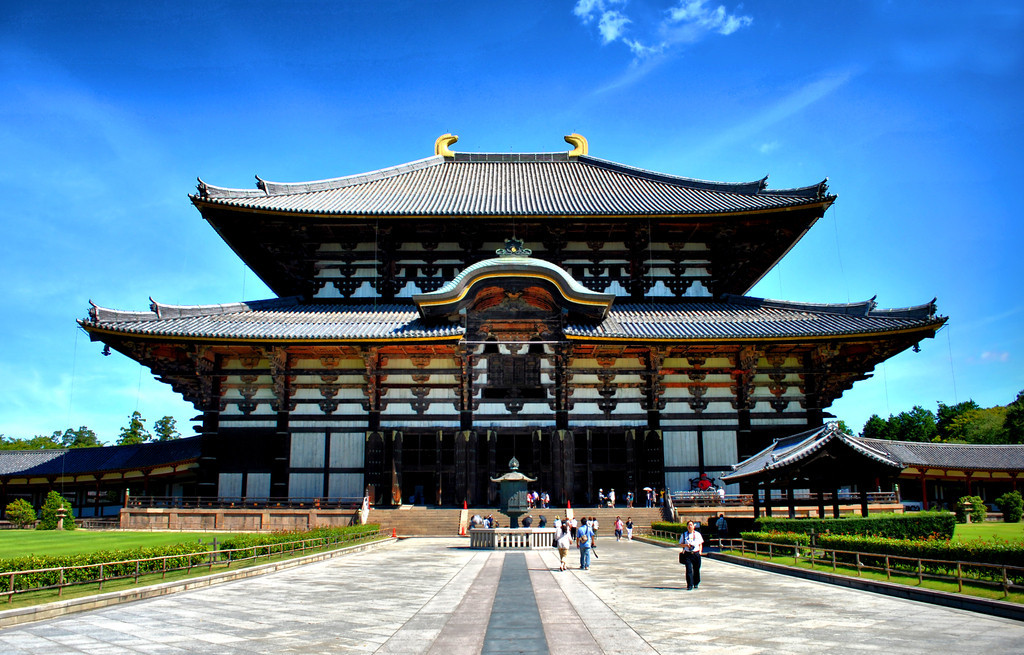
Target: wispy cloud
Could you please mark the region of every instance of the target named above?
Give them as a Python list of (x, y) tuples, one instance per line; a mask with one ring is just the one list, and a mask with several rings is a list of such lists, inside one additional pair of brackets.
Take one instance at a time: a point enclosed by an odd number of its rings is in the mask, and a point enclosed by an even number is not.
[(707, 0), (680, 0), (658, 12), (656, 20), (643, 22), (626, 14), (626, 0), (578, 0), (572, 11), (584, 25), (595, 25), (603, 44), (622, 43), (634, 56), (628, 72), (602, 90), (623, 86), (637, 80), (662, 62), (680, 46), (696, 43), (712, 35), (727, 36), (754, 23), (751, 16), (729, 12), (724, 5), (710, 6)]

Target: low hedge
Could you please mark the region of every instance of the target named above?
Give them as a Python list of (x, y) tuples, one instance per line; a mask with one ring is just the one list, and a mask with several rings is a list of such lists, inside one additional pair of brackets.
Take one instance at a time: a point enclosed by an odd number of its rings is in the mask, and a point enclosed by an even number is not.
[[(856, 563), (859, 552), (861, 565), (881, 568), (886, 555), (911, 559), (907, 560), (890, 559), (889, 568), (916, 574), (918, 569), (917, 559), (945, 560), (951, 564), (922, 561), (921, 568), (925, 573), (952, 576), (956, 573), (955, 562), (961, 562), (963, 575), (977, 579), (1001, 581), (1003, 572), (994, 568), (971, 566), (971, 562), (1024, 568), (1024, 545), (1017, 542), (984, 542), (980, 541), (960, 542), (937, 538), (921, 539), (895, 539), (871, 536), (822, 534), (815, 537), (816, 548), (844, 551), (836, 554), (836, 562), (851, 565)], [(744, 540), (786, 545), (797, 545), (810, 551), (810, 535), (805, 533), (757, 532), (745, 532), (740, 535)], [(1009, 571), (1008, 576), (1015, 584), (1024, 584), (1024, 570)]]
[(679, 535), (687, 530), (687, 524), (682, 523), (659, 521), (651, 522), (651, 529), (653, 530), (672, 533), (672, 534)]
[(224, 542), (221, 548), (225, 550), (239, 549), (239, 551), (231, 554), (231, 559), (241, 559), (254, 557), (257, 553), (262, 556), (268, 555), (268, 548), (256, 548), (262, 546), (270, 546), (269, 553), (274, 554), (286, 552), (290, 548), (284, 544), (309, 539), (325, 539), (324, 546), (355, 540), (366, 535), (377, 532), (380, 528), (379, 523), (333, 528), (324, 527), (306, 531), (284, 531), (269, 533), (247, 534), (237, 535)]
[[(848, 535), (817, 535), (816, 544), (821, 548), (859, 552), (863, 554), (941, 560), (966, 563), (981, 563), (1024, 568), (1024, 545), (1018, 542), (956, 541), (941, 539), (897, 539)], [(967, 564), (961, 568), (974, 577), (985, 579), (1001, 580), (1003, 574), (998, 570), (985, 567), (971, 567)], [(936, 563), (922, 562), (923, 571), (945, 575), (955, 574), (955, 567)], [(890, 567), (917, 572), (917, 561), (890, 561)], [(1024, 580), (1024, 570), (1009, 573), (1018, 583)], [(839, 553), (836, 560), (852, 563), (855, 557)]]
[(746, 541), (752, 541), (777, 544), (782, 545), (791, 545), (810, 546), (810, 534), (795, 532), (763, 532), (755, 531), (753, 532), (742, 532), (740, 536)]
[[(11, 577), (3, 573), (41, 569), (72, 567), (64, 571), (64, 584), (99, 580), (99, 565), (104, 564), (103, 573), (105, 579), (135, 576), (136, 564), (124, 560), (140, 560), (168, 556), (181, 556), (167, 558), (166, 563), (167, 570), (197, 566), (207, 561), (207, 547), (201, 543), (189, 542), (155, 547), (142, 547), (131, 549), (98, 551), (84, 554), (40, 556), (33, 555), (21, 557), (0, 559), (0, 592), (10, 592)], [(58, 585), (60, 581), (59, 570), (14, 576), (14, 590), (31, 589)], [(161, 572), (165, 566), (162, 560), (139, 562), (139, 574)]]
[(824, 519), (814, 518), (791, 519), (787, 518), (765, 517), (759, 518), (755, 523), (755, 532), (790, 532), (843, 535), (870, 535), (898, 539), (925, 539), (929, 538), (952, 539), (956, 523), (954, 515), (948, 512), (917, 512), (911, 515), (890, 513), (878, 514), (866, 517), (853, 517)]

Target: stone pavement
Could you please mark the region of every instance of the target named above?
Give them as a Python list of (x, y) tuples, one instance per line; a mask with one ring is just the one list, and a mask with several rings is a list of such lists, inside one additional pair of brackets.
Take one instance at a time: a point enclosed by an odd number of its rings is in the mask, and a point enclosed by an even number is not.
[(182, 653), (250, 654), (255, 653), (566, 653), (728, 653), (732, 654), (823, 653), (1024, 652), (1024, 624), (1016, 622), (787, 577), (705, 559), (700, 590), (687, 593), (675, 550), (602, 538), (590, 571), (558, 572), (556, 551), (501, 553), (468, 550), (465, 539), (407, 539), (377, 550), (350, 555), (266, 575), (187, 592), (0, 630), (0, 654), (9, 655), (47, 654)]

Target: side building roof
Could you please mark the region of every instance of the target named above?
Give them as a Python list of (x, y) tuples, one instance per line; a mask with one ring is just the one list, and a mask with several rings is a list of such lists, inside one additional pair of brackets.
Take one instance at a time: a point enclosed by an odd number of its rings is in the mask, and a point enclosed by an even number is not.
[(1024, 444), (994, 445), (891, 441), (875, 439), (860, 438), (863, 443), (884, 452), (889, 456), (900, 461), (905, 468), (957, 470), (1000, 471), (1024, 471)]
[(106, 446), (89, 448), (38, 450), (0, 450), (0, 477), (12, 477), (57, 476), (132, 470), (177, 464), (199, 459), (200, 453), (200, 436), (180, 439), (143, 444)]

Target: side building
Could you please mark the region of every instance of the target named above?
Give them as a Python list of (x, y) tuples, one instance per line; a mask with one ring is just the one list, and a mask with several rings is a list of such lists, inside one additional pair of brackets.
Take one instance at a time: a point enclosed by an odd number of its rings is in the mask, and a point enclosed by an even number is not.
[(638, 492), (644, 487), (685, 489), (702, 474), (716, 478), (775, 439), (822, 425), (830, 404), (879, 363), (933, 335), (945, 321), (930, 303), (906, 309), (878, 309), (874, 301), (823, 306), (745, 296), (835, 202), (824, 182), (802, 188), (770, 191), (765, 180), (736, 184), (702, 181), (653, 172), (588, 156), (585, 138), (570, 134), (571, 152), (501, 154), (452, 152), (448, 135), (437, 140), (434, 157), (360, 175), (298, 184), (259, 181), (255, 190), (224, 189), (201, 182), (191, 200), (208, 223), (278, 297), (262, 301), (206, 306), (174, 306), (153, 302), (147, 312), (129, 312), (93, 306), (81, 324), (93, 339), (147, 366), (200, 411), (200, 459), (188, 495), (266, 498), (351, 497), (368, 492), (374, 503), (485, 504), (496, 500), (495, 478), (513, 455), (556, 503), (593, 501), (599, 488)]

